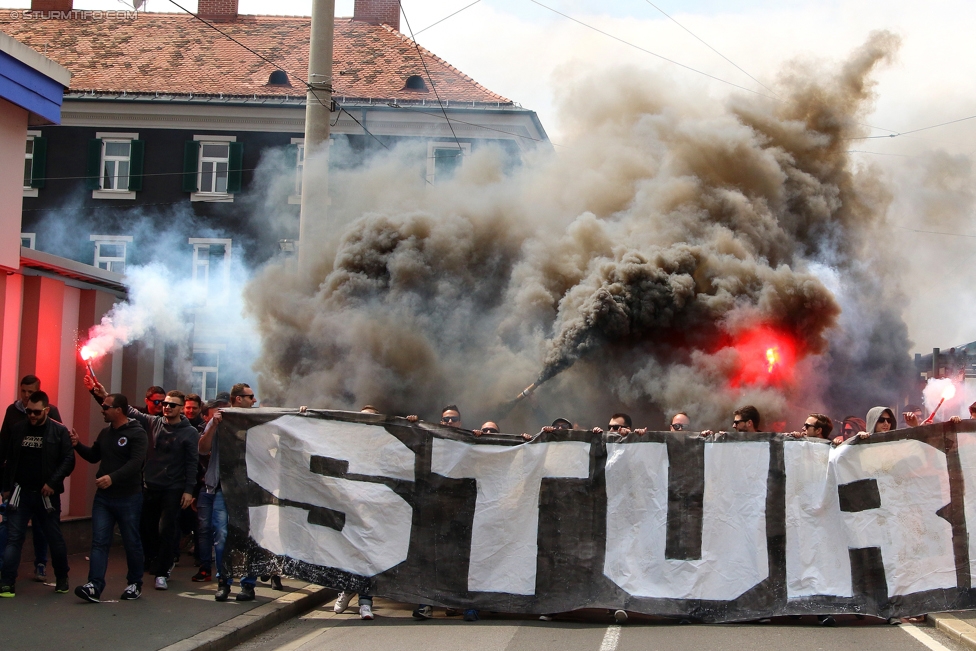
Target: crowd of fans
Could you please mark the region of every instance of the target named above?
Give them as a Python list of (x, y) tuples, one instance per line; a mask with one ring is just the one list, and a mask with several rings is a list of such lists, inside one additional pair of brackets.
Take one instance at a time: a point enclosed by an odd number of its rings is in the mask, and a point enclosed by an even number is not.
[[(83, 379), (86, 387), (100, 406), (106, 426), (88, 446), (75, 431), (64, 426), (56, 406), (50, 403), (38, 377), (28, 374), (20, 383), (19, 399), (7, 408), (0, 432), (0, 489), (4, 501), (0, 529), (0, 597), (13, 598), (28, 524), (32, 523), (34, 580), (46, 582), (48, 553), (53, 567), (56, 593), (69, 592), (67, 550), (59, 525), (64, 481), (75, 467), (76, 457), (97, 465), (92, 511), (92, 542), (88, 580), (73, 590), (85, 602), (99, 603), (104, 589), (108, 555), (114, 529), (118, 526), (127, 562), (126, 586), (119, 599), (132, 600), (141, 597), (145, 571), (154, 576), (154, 589), (165, 590), (183, 549), (192, 546), (197, 571), (192, 582), (217, 581), (216, 601), (227, 601), (232, 591), (231, 565), (224, 557), (228, 526), (227, 508), (221, 488), (218, 439), (215, 435), (223, 407), (253, 408), (258, 400), (248, 384), (240, 383), (205, 404), (199, 395), (152, 386), (146, 392), (144, 409), (135, 409), (121, 393), (110, 393), (89, 374)], [(864, 419), (849, 415), (835, 431), (834, 421), (826, 415), (812, 412), (791, 436), (821, 438), (835, 445), (897, 428), (895, 410), (875, 406)], [(749, 404), (733, 411), (732, 428), (739, 432), (763, 432), (760, 412)], [(705, 437), (722, 437), (727, 431), (695, 430), (691, 414), (680, 412), (671, 416), (670, 431)], [(648, 428), (634, 428), (630, 415), (614, 412), (605, 431), (613, 435), (646, 435)], [(461, 411), (453, 403), (441, 410), (440, 425), (462, 429)], [(242, 576), (236, 601), (253, 601), (258, 576)], [(909, 406), (902, 414), (905, 427), (919, 426), (923, 413), (920, 407)], [(539, 433), (583, 428), (566, 418), (557, 418)], [(358, 600), (360, 618), (372, 620), (372, 595), (360, 594)], [(499, 435), (499, 424), (490, 420), (471, 432), (476, 436)], [(341, 592), (333, 607), (340, 614), (348, 608), (354, 593)], [(433, 618), (433, 607), (422, 603), (412, 613), (418, 621)], [(462, 615), (466, 621), (478, 621), (479, 611), (448, 609), (447, 615)], [(275, 589), (283, 589), (280, 576), (260, 577)], [(626, 610), (612, 612), (617, 621), (627, 620)], [(376, 408), (366, 404), (361, 412), (379, 414)], [(832, 625), (833, 618), (822, 615), (821, 624)], [(970, 417), (976, 419), (976, 403), (969, 406)], [(602, 435), (605, 429), (593, 426), (590, 431)], [(523, 432), (521, 438), (527, 441), (536, 437)], [(418, 417), (411, 414), (406, 420), (417, 423)]]

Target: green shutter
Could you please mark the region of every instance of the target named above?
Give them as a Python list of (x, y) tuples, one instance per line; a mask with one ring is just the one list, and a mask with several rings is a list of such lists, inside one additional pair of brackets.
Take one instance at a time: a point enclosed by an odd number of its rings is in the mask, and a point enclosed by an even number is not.
[(89, 141), (87, 167), (85, 181), (86, 188), (92, 190), (98, 190), (100, 187), (101, 165), (102, 159), (102, 139), (93, 139)]
[(183, 181), (183, 192), (198, 192), (198, 166), (200, 145), (199, 141), (186, 141), (184, 152)]
[(45, 187), (46, 175), (46, 160), (47, 138), (34, 136), (33, 141), (33, 156), (31, 172), (30, 187), (39, 189)]
[(128, 189), (130, 191), (141, 191), (143, 187), (144, 144), (144, 141), (138, 140), (132, 140), (130, 143), (130, 159)]
[(232, 193), (241, 192), (242, 183), (243, 143), (231, 142), (229, 145), (229, 158), (228, 169), (227, 192)]
[(287, 148), (287, 162), (289, 169), (297, 170), (298, 164), (298, 144), (290, 144)]

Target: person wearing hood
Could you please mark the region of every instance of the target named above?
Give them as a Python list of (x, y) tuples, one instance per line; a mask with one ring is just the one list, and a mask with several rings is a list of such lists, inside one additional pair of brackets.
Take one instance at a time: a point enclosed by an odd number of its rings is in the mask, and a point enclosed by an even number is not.
[(883, 433), (891, 431), (896, 428), (897, 421), (892, 409), (882, 406), (877, 406), (868, 411), (865, 421), (866, 426), (864, 431), (858, 433), (856, 437), (851, 437), (849, 440), (861, 439), (870, 437), (873, 433)]
[(142, 470), (146, 459), (148, 444), (147, 434), (137, 421), (127, 416), (129, 404), (125, 395), (109, 394), (101, 404), (103, 417), (108, 426), (103, 429), (90, 447), (81, 443), (75, 430), (71, 429), (71, 442), (79, 457), (91, 463), (99, 463), (95, 481), (97, 489), (92, 506), (92, 543), (88, 581), (85, 585), (76, 587), (75, 594), (87, 602), (98, 603), (105, 586), (105, 576), (114, 527), (118, 524), (127, 563), (127, 587), (119, 599), (134, 600), (141, 596), (144, 568), (144, 555), (139, 528), (142, 509)]
[[(151, 416), (128, 406), (127, 415), (140, 423), (149, 435), (148, 454), (144, 472), (145, 482), (141, 522), (141, 534), (146, 561), (151, 565), (150, 571), (155, 577), (155, 589), (168, 590), (168, 579), (175, 562), (173, 547), (180, 510), (192, 504), (197, 472), (199, 433), (182, 414), (185, 398), (182, 392), (174, 390), (167, 393), (161, 404), (163, 411), (162, 416)], [(89, 376), (85, 376), (85, 384), (97, 399), (107, 398), (105, 387)]]

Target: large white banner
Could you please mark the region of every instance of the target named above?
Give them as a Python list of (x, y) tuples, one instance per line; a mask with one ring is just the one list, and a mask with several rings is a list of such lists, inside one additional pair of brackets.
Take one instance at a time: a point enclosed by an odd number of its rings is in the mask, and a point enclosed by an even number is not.
[(400, 600), (511, 612), (559, 612), (585, 607), (604, 607), (722, 622), (781, 614), (863, 613), (887, 617), (974, 606), (970, 588), (974, 555), (966, 520), (976, 521), (976, 422), (940, 424), (889, 433), (835, 447), (820, 440), (797, 440), (773, 434), (734, 434), (708, 439), (682, 433), (610, 436), (577, 431), (543, 434), (528, 443), (514, 437), (476, 437), (463, 431), (361, 413), (230, 409), (220, 431), (222, 485), (230, 512), (231, 544), (243, 552), (247, 571), (261, 573), (272, 567), (332, 587), (366, 591)]

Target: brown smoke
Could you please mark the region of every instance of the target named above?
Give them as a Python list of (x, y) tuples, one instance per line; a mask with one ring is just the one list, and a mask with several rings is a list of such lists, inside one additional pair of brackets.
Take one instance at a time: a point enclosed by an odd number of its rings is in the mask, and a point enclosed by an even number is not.
[[(405, 148), (359, 169), (333, 174), (335, 239), (321, 244), (323, 267), (317, 278), (302, 277), (287, 265), (268, 268), (248, 292), (262, 329), (261, 391), (266, 401), (340, 408), (370, 402), (391, 413), (417, 413), (432, 419), (441, 405), (457, 401), (469, 428), (533, 379), (558, 378), (535, 393), (537, 412), (515, 411), (506, 432), (560, 413), (587, 424), (603, 424), (607, 409), (626, 408), (647, 419), (662, 411), (689, 410), (697, 426), (717, 426), (736, 402), (753, 401), (772, 419), (785, 418), (797, 409), (861, 409), (860, 398), (876, 398), (871, 373), (904, 371), (908, 341), (873, 245), (889, 199), (872, 169), (851, 169), (847, 139), (865, 133), (858, 122), (873, 100), (870, 73), (898, 49), (895, 36), (878, 32), (833, 74), (809, 64), (791, 64), (775, 87), (782, 101), (736, 95), (722, 108), (682, 94), (644, 71), (612, 70), (578, 83), (600, 88), (600, 101), (568, 104), (573, 143), (555, 154), (530, 153), (521, 169), (507, 171), (501, 152), (484, 148), (466, 160), (457, 179), (425, 189), (417, 180), (415, 152)], [(772, 327), (794, 340), (801, 357), (796, 380), (779, 387), (734, 386), (736, 337), (756, 326)], [(859, 390), (833, 380), (837, 369), (871, 375)]]

